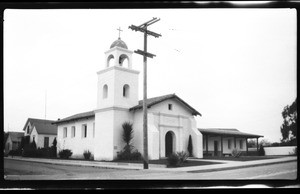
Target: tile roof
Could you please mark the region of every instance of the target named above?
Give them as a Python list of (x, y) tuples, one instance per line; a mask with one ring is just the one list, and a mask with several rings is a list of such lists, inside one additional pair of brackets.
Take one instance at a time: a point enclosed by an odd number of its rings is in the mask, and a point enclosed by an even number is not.
[(240, 132), (239, 130), (235, 129), (216, 128), (198, 128), (198, 129), (202, 134), (207, 135), (216, 135), (231, 136), (242, 137), (255, 138), (264, 137), (261, 135), (252, 134), (248, 133)]
[[(176, 95), (174, 94), (170, 94), (166, 95), (152, 98), (148, 98), (147, 101), (147, 107), (149, 108), (154, 105), (166, 100), (171, 99), (176, 99), (184, 105), (191, 111), (194, 116), (198, 115), (202, 116), (199, 112), (189, 105), (184, 101)], [(135, 106), (129, 109), (129, 111), (140, 109), (144, 108), (143, 107), (143, 100), (140, 100), (138, 105)]]
[(56, 135), (57, 133), (57, 126), (56, 126), (51, 123), (56, 122), (53, 120), (46, 120), (42, 119), (28, 118), (28, 119), (24, 126), (23, 131), (25, 131), (25, 129), (28, 123), (30, 122), (32, 126), (36, 128), (38, 134), (43, 134)]
[[(147, 99), (148, 108), (163, 101), (174, 98), (181, 102), (182, 103), (191, 111), (193, 115), (200, 115), (201, 117), (201, 114), (185, 102), (177, 96), (174, 94), (168, 94), (170, 95), (166, 95), (152, 98)], [(90, 111), (82, 113), (81, 113), (70, 116), (63, 119), (57, 120), (58, 121), (53, 121), (52, 124), (58, 124), (60, 123), (72, 121), (80, 119), (87, 118), (95, 117), (95, 115), (94, 111)], [(138, 105), (131, 108), (128, 110), (130, 111), (138, 109), (141, 109), (143, 106), (143, 100), (140, 100)]]
[(53, 121), (52, 124), (56, 124), (66, 122), (72, 121), (85, 118), (95, 117), (95, 115), (94, 111), (89, 111), (87, 112), (81, 113), (70, 116), (63, 119), (57, 120), (58, 121)]

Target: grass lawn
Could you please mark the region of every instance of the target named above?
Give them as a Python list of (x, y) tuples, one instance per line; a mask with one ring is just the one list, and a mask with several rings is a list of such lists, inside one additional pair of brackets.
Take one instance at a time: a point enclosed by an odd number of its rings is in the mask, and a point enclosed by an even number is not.
[[(223, 162), (217, 162), (205, 161), (201, 161), (189, 160), (185, 162), (180, 167), (196, 166), (209, 165), (217, 164), (221, 164)], [(157, 164), (166, 165), (168, 164), (167, 159), (161, 159), (159, 160), (149, 160), (149, 164)], [(143, 163), (143, 161), (135, 161), (137, 160), (129, 161), (120, 161), (118, 160), (113, 162), (124, 163), (122, 162), (127, 163)]]
[(218, 157), (208, 156), (204, 156), (203, 160), (207, 159), (212, 160), (221, 160), (238, 161), (247, 161), (260, 160), (269, 159), (280, 158), (284, 156), (241, 156), (237, 158), (231, 157), (233, 156), (225, 157)]

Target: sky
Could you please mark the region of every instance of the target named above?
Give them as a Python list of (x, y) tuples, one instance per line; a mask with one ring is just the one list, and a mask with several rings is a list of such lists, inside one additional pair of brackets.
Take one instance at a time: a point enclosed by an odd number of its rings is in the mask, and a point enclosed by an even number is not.
[[(157, 55), (152, 59), (148, 58), (148, 98), (174, 93), (202, 114), (196, 118), (198, 128), (235, 128), (243, 132), (258, 134), (271, 142), (279, 142), (281, 137), (280, 127), (283, 122), (281, 113), (286, 105), (290, 105), (295, 99), (297, 94), (296, 81), (297, 74), (296, 67), (296, 9), (285, 9), (58, 9), (5, 9), (4, 17), (4, 131), (22, 131), (28, 118), (36, 118), (54, 120), (60, 119), (82, 112), (95, 110), (97, 101), (97, 71), (104, 69), (105, 61), (105, 51), (109, 50), (110, 46), (119, 36), (118, 28), (122, 28), (121, 37), (131, 51), (139, 49), (143, 51), (143, 33), (130, 30), (129, 25), (139, 25), (155, 17), (161, 19), (147, 29), (163, 35), (158, 39), (148, 35), (148, 52)], [(133, 54), (133, 69), (140, 71), (139, 80), (139, 99), (143, 99), (143, 60), (141, 55)]]

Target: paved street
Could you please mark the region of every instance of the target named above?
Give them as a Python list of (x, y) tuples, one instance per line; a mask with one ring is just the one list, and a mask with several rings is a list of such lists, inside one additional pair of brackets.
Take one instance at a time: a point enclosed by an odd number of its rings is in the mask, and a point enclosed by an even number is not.
[(294, 180), (297, 176), (297, 162), (288, 162), (284, 163), (237, 169), (208, 172), (199, 172), (195, 171), (191, 172), (167, 172), (162, 170), (135, 170), (113, 169), (109, 169), (94, 167), (73, 166), (53, 164), (48, 164), (33, 162), (4, 159), (4, 172), (7, 180), (51, 180), (90, 179), (111, 179), (115, 180), (120, 179), (133, 179), (137, 180), (146, 179), (164, 179), (168, 180), (173, 179), (189, 179), (193, 180), (197, 179), (204, 180), (208, 179), (210, 180), (214, 179), (229, 180), (244, 179), (248, 180), (257, 179), (279, 179)]

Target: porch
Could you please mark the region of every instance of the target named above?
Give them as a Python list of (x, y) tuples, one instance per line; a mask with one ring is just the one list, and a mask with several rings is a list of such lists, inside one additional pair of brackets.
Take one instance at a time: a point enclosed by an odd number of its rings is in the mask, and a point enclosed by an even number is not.
[(229, 156), (231, 155), (233, 149), (236, 149), (242, 152), (242, 155), (249, 155), (250, 151), (249, 153), (248, 139), (252, 139), (255, 138), (257, 143), (256, 150), (257, 154), (259, 149), (258, 144), (258, 139), (264, 136), (253, 134), (252, 134), (241, 132), (236, 129), (224, 129), (210, 128), (208, 129), (199, 129), (203, 136), (203, 156), (216, 156), (220, 157)]

